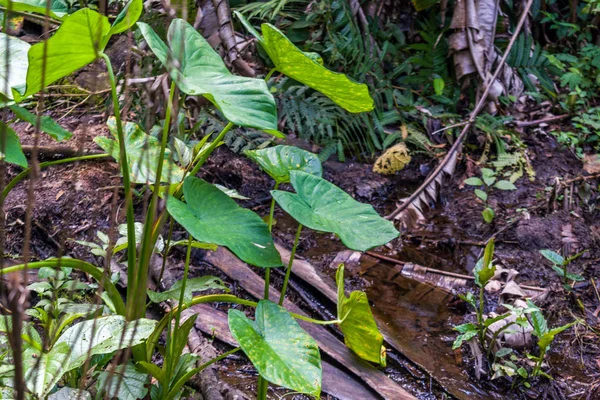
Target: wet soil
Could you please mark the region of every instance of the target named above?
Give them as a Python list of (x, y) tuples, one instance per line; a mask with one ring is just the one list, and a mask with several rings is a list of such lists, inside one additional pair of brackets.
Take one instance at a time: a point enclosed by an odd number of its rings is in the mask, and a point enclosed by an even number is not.
[[(347, 289), (366, 290), (379, 323), (386, 325), (425, 357), (439, 357), (438, 375), (450, 370), (461, 371), (451, 379), (467, 380), (474, 390), (494, 394), (502, 398), (600, 398), (600, 393), (593, 392), (600, 377), (599, 296), (594, 285), (600, 273), (600, 215), (596, 206), (598, 181), (578, 179), (582, 176), (582, 163), (569, 152), (558, 147), (552, 138), (531, 133), (524, 136), (537, 177), (533, 183), (522, 177), (514, 192), (491, 191), (488, 202), (497, 210), (492, 224), (485, 224), (480, 214), (485, 206), (462, 181), (478, 171), (469, 157), (464, 157), (453, 177), (441, 186), (439, 200), (428, 212), (425, 224), (402, 234), (401, 238), (378, 251), (401, 260), (437, 269), (465, 274), (470, 273), (481, 254), (484, 242), (493, 235), (497, 237), (496, 256), (498, 265), (519, 271), (519, 283), (552, 289), (551, 295), (541, 305), (551, 327), (580, 319), (583, 323), (558, 336), (549, 356), (547, 370), (556, 381), (538, 381), (532, 390), (512, 389), (505, 380), (477, 381), (473, 373), (471, 356), (468, 351), (452, 351), (451, 346), (456, 335), (452, 327), (470, 318), (465, 306), (456, 300), (455, 293), (467, 290), (461, 287), (454, 293), (423, 295), (431, 291), (419, 289), (422, 285), (394, 273), (394, 265), (384, 262), (372, 263), (364, 268), (348, 269)], [(93, 240), (97, 230), (108, 232), (112, 220), (123, 222), (122, 193), (116, 189), (120, 182), (118, 166), (111, 159), (56, 166), (43, 170), (32, 186), (26, 179), (10, 193), (3, 207), (6, 217), (5, 256), (18, 259), (23, 253), (27, 210), (31, 203), (31, 259), (65, 255), (100, 262), (73, 240)], [(360, 201), (371, 203), (381, 214), (387, 214), (423, 180), (436, 161), (418, 158), (396, 176), (386, 177), (373, 173), (369, 164), (325, 162), (325, 176)], [(269, 192), (274, 183), (250, 161), (222, 147), (217, 150), (200, 174), (206, 180), (233, 188), (251, 199), (239, 203), (263, 215), (268, 214)], [(428, 374), (402, 355), (389, 350), (390, 367), (385, 371), (420, 399), (444, 399), (448, 394)], [(344, 248), (334, 236), (304, 230), (298, 251), (325, 275), (334, 276), (333, 258)], [(566, 245), (571, 253), (589, 250), (571, 265), (573, 271), (587, 278), (570, 295), (561, 286), (561, 282), (538, 251), (544, 249), (562, 250)], [(83, 150), (97, 150), (91, 139), (98, 135), (107, 135), (102, 115), (65, 118), (61, 123), (76, 134), (66, 145)], [(229, 360), (223, 371), (231, 382), (240, 382), (240, 389), (252, 389), (253, 370), (240, 360)], [(277, 240), (290, 248), (297, 227), (289, 217), (277, 209), (274, 233)], [(222, 275), (197, 256), (192, 277), (208, 273)], [(557, 178), (574, 181), (554, 201), (552, 188)], [(24, 144), (34, 144), (31, 130), (17, 124), (16, 129)], [(175, 252), (172, 267), (176, 275), (182, 270), (181, 252)], [(330, 305), (316, 293), (312, 293), (316, 302), (321, 302), (324, 313)], [(490, 295), (488, 309), (497, 308), (498, 298)], [(234, 282), (229, 282), (236, 294), (248, 297)], [(8, 180), (19, 172), (17, 167), (8, 167)], [(304, 301), (292, 292), (292, 298), (300, 305)], [(42, 154), (42, 160), (54, 159), (52, 155)], [(52, 144), (42, 139), (39, 144)], [(138, 200), (142, 209), (143, 197)], [(27, 201), (34, 194), (34, 202)]]

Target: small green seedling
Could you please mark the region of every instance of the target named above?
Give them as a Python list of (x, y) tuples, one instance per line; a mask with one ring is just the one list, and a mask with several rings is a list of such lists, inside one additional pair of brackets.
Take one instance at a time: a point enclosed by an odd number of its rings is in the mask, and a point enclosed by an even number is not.
[(553, 270), (557, 273), (557, 275), (563, 278), (563, 285), (565, 289), (569, 291), (572, 290), (572, 286), (567, 282), (572, 281), (577, 282), (585, 280), (581, 275), (568, 272), (568, 265), (573, 261), (581, 256), (585, 251), (585, 250), (577, 254), (566, 259), (564, 257), (553, 251), (548, 249), (546, 249), (539, 252), (554, 265), (552, 265)]
[[(474, 189), (474, 192), (477, 197), (487, 204), (488, 196), (488, 190), (492, 188), (505, 191), (516, 190), (516, 186), (508, 180), (497, 180), (496, 173), (494, 170), (487, 168), (481, 168), (481, 178), (476, 177), (472, 177), (465, 180), (464, 184), (471, 186), (483, 187), (483, 189), (479, 188)], [(491, 223), (495, 216), (494, 210), (489, 206), (484, 209), (482, 213), (483, 218), (486, 223)]]

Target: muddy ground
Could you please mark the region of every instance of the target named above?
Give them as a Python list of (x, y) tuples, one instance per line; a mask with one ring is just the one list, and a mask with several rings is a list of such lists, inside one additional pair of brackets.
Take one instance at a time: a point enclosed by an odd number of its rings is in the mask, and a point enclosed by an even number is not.
[[(559, 336), (551, 350), (546, 370), (555, 380), (534, 381), (533, 389), (513, 388), (504, 380), (478, 382), (473, 373), (471, 354), (466, 350), (452, 352), (453, 326), (471, 318), (464, 305), (453, 295), (444, 298), (445, 304), (408, 303), (397, 300), (415, 288), (404, 280), (389, 279), (395, 266), (383, 261), (363, 268), (349, 269), (347, 284), (349, 288), (366, 290), (378, 317), (397, 324), (397, 335), (414, 337), (416, 348), (426, 348), (433, 339), (472, 385), (508, 398), (600, 398), (600, 345), (599, 296), (594, 283), (600, 275), (600, 221), (596, 191), (598, 181), (583, 179), (582, 164), (572, 153), (559, 147), (552, 137), (531, 130), (523, 135), (536, 175), (535, 182), (522, 177), (517, 183), (518, 190), (511, 192), (491, 191), (489, 201), (497, 211), (494, 222), (486, 225), (481, 216), (484, 205), (462, 181), (478, 171), (472, 160), (478, 158), (477, 154), (464, 155), (454, 176), (446, 179), (440, 190), (440, 199), (427, 213), (427, 223), (404, 233), (400, 239), (377, 251), (400, 260), (446, 271), (469, 274), (480, 256), (485, 241), (496, 234), (496, 257), (499, 265), (519, 272), (518, 283), (550, 289), (551, 294), (540, 303), (552, 327), (579, 319), (581, 323)], [(64, 255), (100, 262), (73, 240), (93, 240), (97, 230), (108, 232), (114, 214), (119, 222), (124, 222), (122, 193), (115, 189), (120, 183), (118, 167), (111, 159), (56, 166), (43, 170), (32, 186), (26, 179), (10, 193), (4, 206), (7, 227), (4, 256), (19, 260), (24, 250), (28, 207), (32, 204), (30, 253), (32, 260)], [(343, 164), (331, 161), (325, 163), (325, 177), (361, 201), (370, 203), (383, 215), (393, 211), (399, 199), (406, 196), (427, 177), (422, 171), (431, 170), (437, 161), (418, 157), (404, 170), (394, 176), (385, 177), (372, 172), (370, 165), (352, 162)], [(251, 199), (240, 203), (262, 215), (268, 214), (269, 192), (274, 183), (245, 157), (233, 153), (223, 146), (219, 148), (201, 173), (206, 180), (233, 188)], [(421, 399), (446, 398), (447, 394), (429, 375), (397, 351), (389, 350), (390, 367), (385, 372)], [(334, 236), (303, 230), (298, 252), (326, 275), (333, 276), (332, 261), (344, 248)], [(61, 145), (88, 151), (98, 150), (91, 140), (98, 135), (108, 135), (102, 115), (82, 116), (73, 115), (60, 122), (75, 134), (72, 140)], [(586, 277), (570, 295), (538, 250), (551, 249), (560, 252), (568, 241), (571, 253), (589, 250), (572, 264), (572, 270)], [(253, 370), (241, 357), (223, 364), (222, 378), (243, 391), (252, 391), (255, 377)], [(290, 249), (296, 227), (289, 217), (277, 209), (274, 233), (277, 240)], [(219, 274), (242, 296), (244, 291), (202, 260), (202, 253), (195, 254), (192, 275)], [(557, 178), (571, 181), (566, 199), (554, 200), (551, 193)], [(15, 127), (24, 145), (34, 144), (31, 130), (19, 124)], [(172, 269), (176, 276), (182, 268), (180, 252), (175, 252)], [(498, 296), (489, 294), (488, 310), (497, 308)], [(39, 155), (42, 161), (57, 158), (49, 152)], [(7, 172), (10, 180), (20, 169), (11, 166)], [(304, 301), (292, 292), (292, 298), (301, 305)], [(138, 199), (140, 216), (144, 198)], [(42, 138), (40, 145), (53, 145)], [(454, 294), (468, 290), (456, 287)], [(275, 285), (282, 279), (275, 273)], [(32, 192), (34, 203), (27, 199)], [(183, 234), (178, 227), (175, 236)], [(318, 302), (319, 293), (313, 293)]]

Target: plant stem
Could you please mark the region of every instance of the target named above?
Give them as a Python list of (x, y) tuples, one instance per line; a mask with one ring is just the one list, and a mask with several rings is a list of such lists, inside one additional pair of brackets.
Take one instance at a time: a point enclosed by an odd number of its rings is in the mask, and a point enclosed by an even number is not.
[(144, 222), (144, 229), (140, 249), (140, 255), (139, 262), (136, 269), (135, 280), (128, 282), (136, 288), (130, 293), (128, 290), (127, 305), (129, 314), (127, 315), (132, 319), (137, 319), (145, 316), (146, 308), (146, 294), (149, 264), (151, 259), (162, 223), (163, 219), (159, 218), (158, 224), (155, 223), (159, 198), (165, 154), (170, 129), (170, 125), (176, 86), (173, 80), (170, 87), (170, 92), (165, 114), (160, 151), (157, 163), (154, 186), (151, 198)]
[[(189, 236), (184, 267), (184, 272), (182, 282), (180, 295), (178, 304), (184, 304), (184, 296), (188, 277), (190, 260), (191, 256), (192, 242), (193, 240), (191, 236)], [(175, 332), (179, 328), (182, 309), (178, 307), (175, 320)]]
[(272, 68), (265, 77), (264, 79), (266, 83), (267, 81), (268, 83), (268, 81), (271, 77), (276, 71), (276, 68)]
[(91, 264), (81, 260), (69, 258), (55, 258), (42, 261), (16, 265), (0, 269), (0, 274), (4, 275), (27, 269), (38, 269), (44, 267), (58, 268), (63, 267), (67, 267), (80, 270), (88, 274), (94, 278), (107, 293), (114, 305), (116, 310), (119, 315), (125, 315), (125, 306), (119, 292), (114, 284), (110, 280), (105, 271)]
[[(74, 157), (51, 161), (43, 162), (39, 164), (39, 169), (54, 165), (79, 161), (100, 159), (110, 157), (110, 154), (93, 154), (91, 155), (85, 155)], [(8, 195), (13, 188), (22, 180), (28, 176), (31, 172), (33, 168), (27, 168), (14, 177), (5, 187), (2, 191), (0, 195), (0, 204), (2, 204), (4, 200)]]
[(283, 305), (288, 284), (297, 248), (299, 241), (300, 236), (302, 229), (302, 224), (299, 224), (297, 230), (289, 260), (280, 296), (279, 303), (280, 306)]
[(484, 325), (483, 317), (484, 309), (484, 288), (480, 286), (479, 295), (479, 309), (477, 313), (478, 326), (479, 332), (479, 336), (480, 342), (485, 352), (485, 348)]
[(165, 400), (173, 400), (179, 392), (181, 388), (191, 377), (195, 375), (214, 363), (219, 361), (240, 350), (240, 346), (233, 349), (220, 355), (196, 368), (189, 371), (176, 382), (169, 393)]
[(135, 281), (137, 283), (136, 266), (135, 225), (135, 216), (133, 208), (133, 201), (130, 176), (129, 171), (129, 164), (126, 151), (124, 135), (116, 86), (116, 81), (110, 59), (106, 54), (102, 53), (100, 55), (104, 60), (106, 64), (110, 82), (114, 116), (116, 120), (117, 132), (119, 143), (119, 160), (123, 177), (123, 182), (125, 197), (125, 202), (127, 225), (127, 238), (129, 245), (127, 249), (128, 279), (127, 302), (126, 319), (132, 317), (130, 301), (133, 303), (136, 288)]
[[(272, 197), (269, 214), (268, 221), (267, 220), (269, 232), (273, 232), (272, 231), (274, 220), (275, 199)], [(265, 300), (269, 298), (270, 282), (270, 268), (265, 268), (265, 277), (264, 296)], [(279, 186), (279, 182), (275, 182), (274, 190), (277, 190)]]
[(204, 152), (190, 173), (190, 176), (195, 176), (200, 169), (214, 150), (219, 144), (223, 139), (226, 134), (234, 127), (233, 123), (229, 122), (210, 145)]

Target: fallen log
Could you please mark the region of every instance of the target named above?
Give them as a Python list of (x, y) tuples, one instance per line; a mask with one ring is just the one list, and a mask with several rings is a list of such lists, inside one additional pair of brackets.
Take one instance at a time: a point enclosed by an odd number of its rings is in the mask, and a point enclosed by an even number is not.
[[(340, 363), (362, 380), (372, 389), (385, 399), (394, 400), (414, 399), (416, 398), (372, 365), (358, 358), (341, 342), (323, 326), (309, 323), (304, 321), (298, 321), (302, 328), (316, 340), (321, 350)], [(262, 298), (264, 290), (264, 280), (226, 249), (220, 247), (215, 251), (206, 253), (205, 260), (218, 268), (235, 281), (249, 293), (256, 298)], [(298, 314), (307, 315), (304, 311), (290, 301), (284, 300), (284, 307), (288, 310)], [(279, 292), (271, 287), (270, 294), (270, 300), (277, 302), (279, 297)]]

